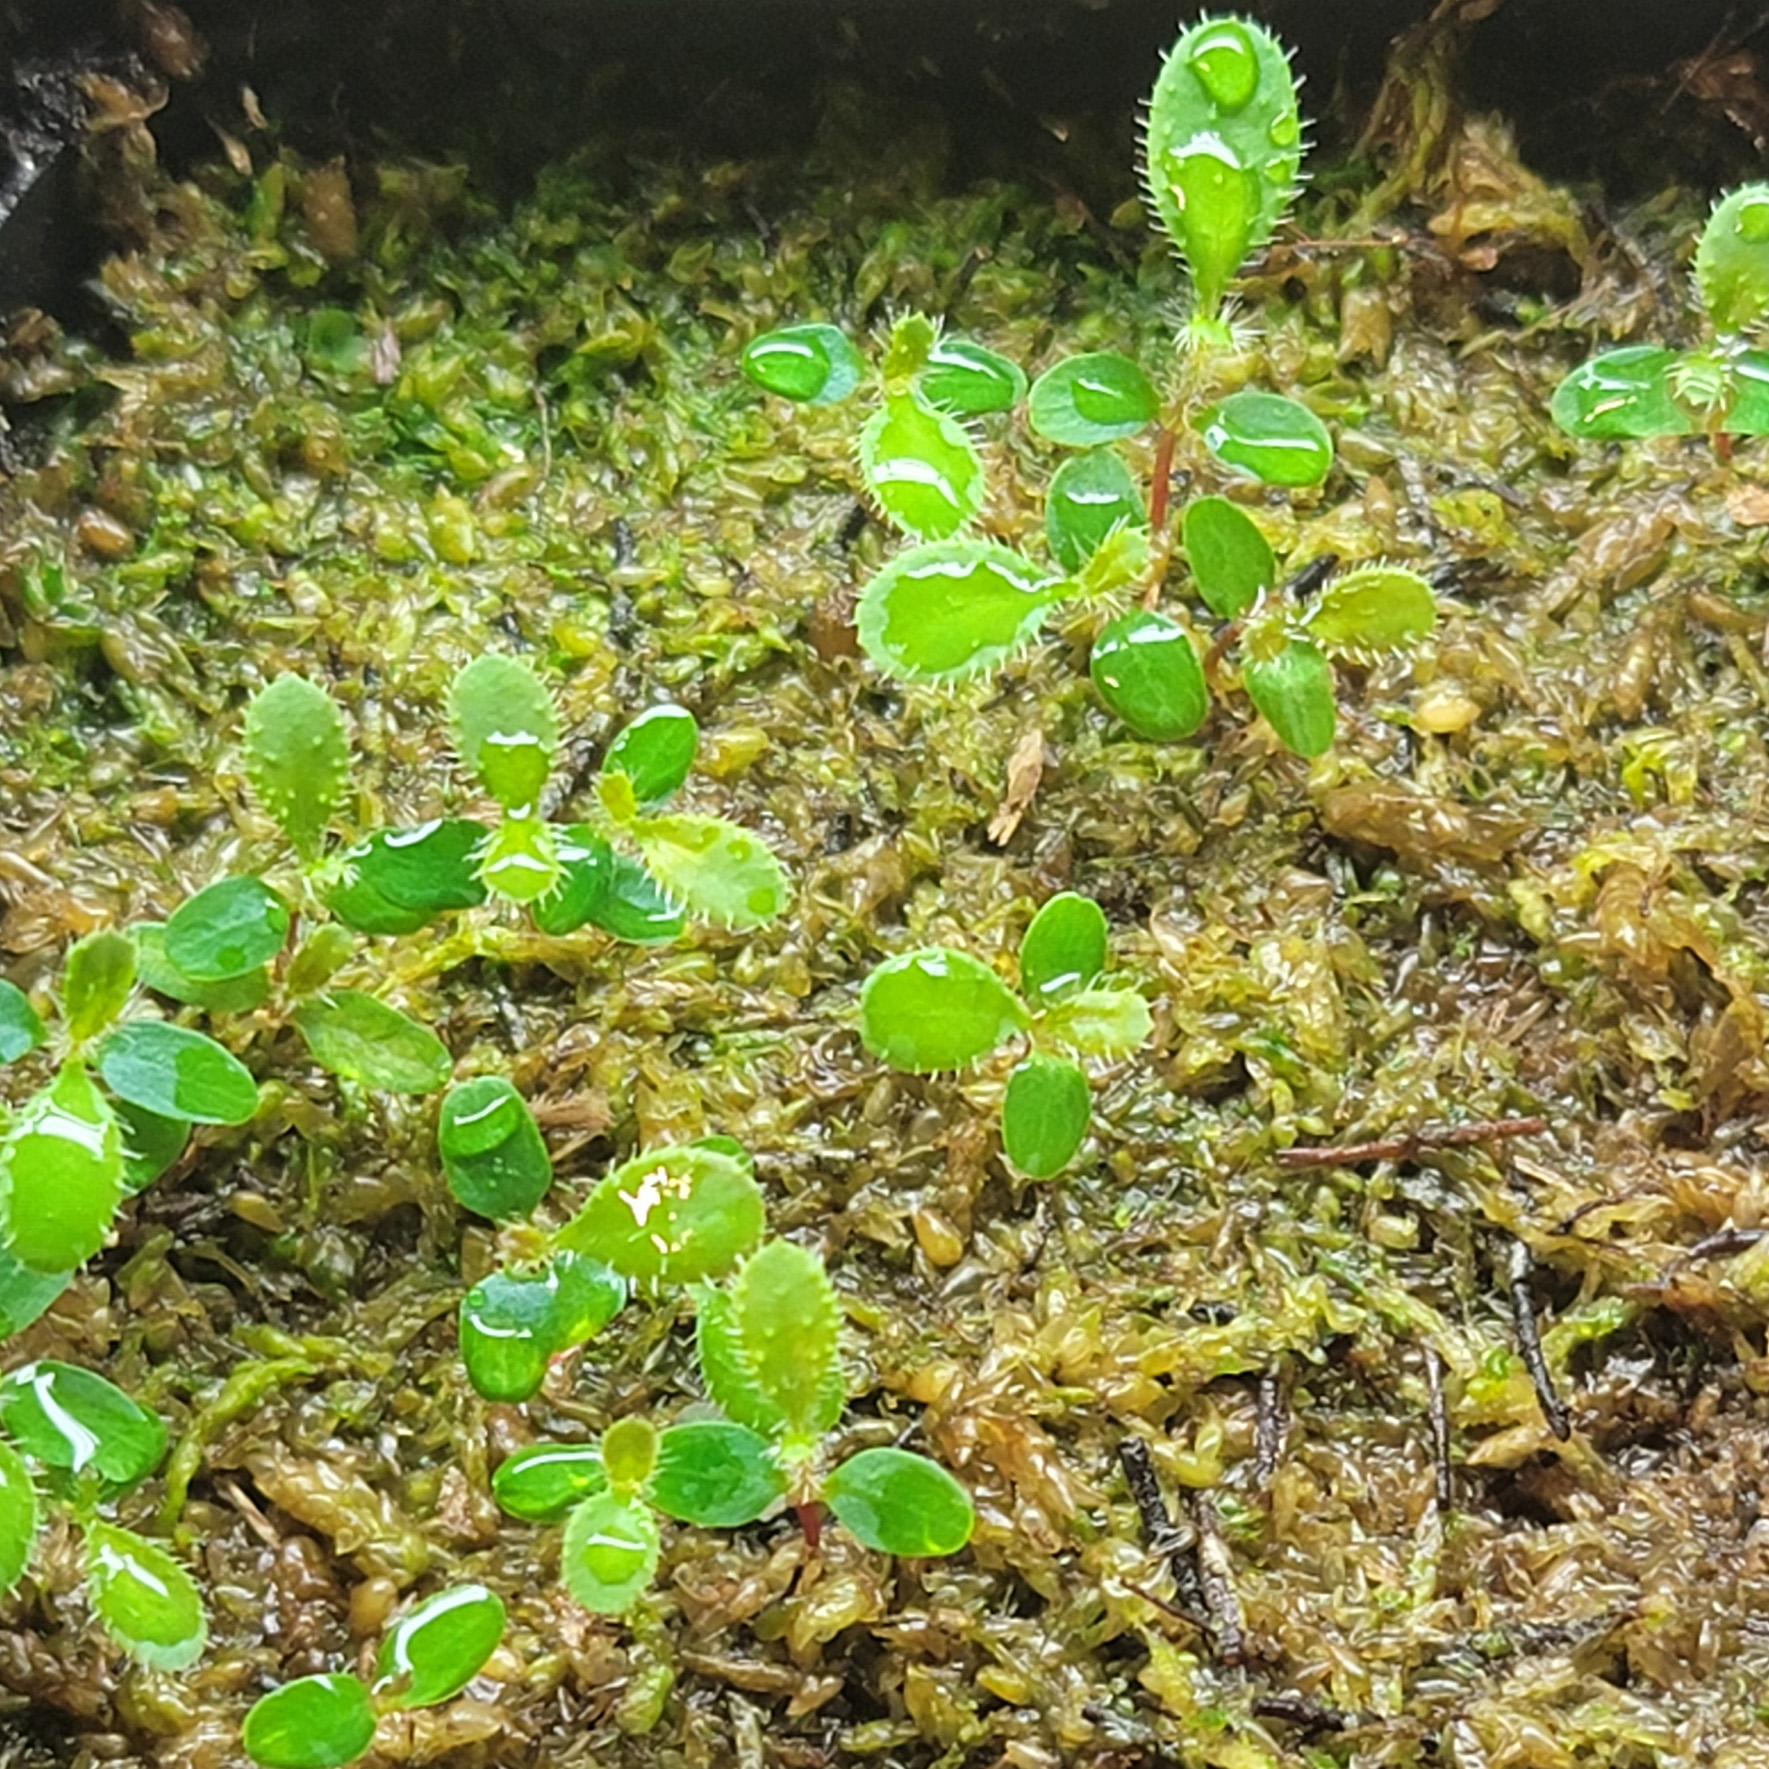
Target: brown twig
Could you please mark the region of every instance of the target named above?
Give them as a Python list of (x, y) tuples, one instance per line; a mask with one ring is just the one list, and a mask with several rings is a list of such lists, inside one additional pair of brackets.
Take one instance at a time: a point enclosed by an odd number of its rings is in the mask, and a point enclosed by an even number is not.
[(1188, 1551), (1188, 1543), (1176, 1527), (1160, 1491), (1158, 1479), (1146, 1444), (1138, 1438), (1126, 1438), (1119, 1443), (1119, 1457), (1130, 1492), (1138, 1511), (1146, 1548), (1168, 1562), (1179, 1602), (1178, 1607), (1160, 1604), (1195, 1625), (1203, 1627), (1210, 1612), (1196, 1568)]
[(1222, 1533), (1214, 1501), (1207, 1492), (1199, 1492), (1192, 1497), (1191, 1510), (1197, 1537), (1198, 1580), (1211, 1621), (1217, 1660), (1225, 1666), (1240, 1666), (1248, 1656), (1242, 1609), (1234, 1586), (1232, 1561)]
[(1530, 1289), (1533, 1260), (1526, 1244), (1519, 1240), (1513, 1247), (1509, 1265), (1508, 1281), (1512, 1316), (1521, 1354), (1532, 1381), (1545, 1419), (1556, 1438), (1565, 1442), (1571, 1435), (1571, 1419), (1566, 1407), (1555, 1392), (1536, 1323)]
[(1275, 1475), (1284, 1444), (1287, 1423), (1278, 1373), (1274, 1367), (1260, 1373), (1256, 1394), (1256, 1424), (1254, 1470), (1255, 1485), (1260, 1492), (1268, 1490)]
[(1435, 1475), (1435, 1496), (1439, 1511), (1448, 1511), (1453, 1503), (1450, 1433), (1443, 1378), (1442, 1358), (1434, 1347), (1428, 1344), (1423, 1348), (1428, 1398), (1428, 1409)]
[(1293, 1168), (1358, 1165), (1382, 1161), (1409, 1160), (1424, 1152), (1544, 1133), (1549, 1126), (1545, 1117), (1531, 1116), (1480, 1121), (1456, 1125), (1426, 1126), (1402, 1136), (1343, 1145), (1305, 1146), (1276, 1151), (1278, 1164)]
[(1152, 533), (1158, 535), (1164, 527), (1168, 509), (1173, 458), (1176, 440), (1175, 432), (1164, 424), (1158, 427), (1155, 454), (1151, 476), (1149, 500), (1149, 526)]

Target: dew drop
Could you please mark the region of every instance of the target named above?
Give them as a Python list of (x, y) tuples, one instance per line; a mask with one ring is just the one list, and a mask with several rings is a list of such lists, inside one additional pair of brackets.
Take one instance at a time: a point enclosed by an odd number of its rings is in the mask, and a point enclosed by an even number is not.
[(1252, 98), (1259, 84), (1259, 65), (1254, 45), (1245, 27), (1233, 19), (1221, 21), (1201, 31), (1187, 56), (1187, 64), (1211, 99), (1226, 113), (1240, 112)]
[(1287, 111), (1274, 118), (1269, 127), (1269, 139), (1274, 147), (1285, 149), (1295, 146), (1300, 137), (1300, 126), (1298, 117), (1294, 111)]
[(1762, 243), (1769, 240), (1769, 197), (1761, 197), (1747, 202), (1741, 206), (1736, 219), (1736, 232), (1741, 239), (1751, 243)]

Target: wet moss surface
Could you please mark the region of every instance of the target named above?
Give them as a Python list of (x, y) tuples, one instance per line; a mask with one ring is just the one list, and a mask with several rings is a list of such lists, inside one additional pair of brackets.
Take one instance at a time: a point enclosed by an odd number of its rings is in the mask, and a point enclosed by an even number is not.
[[(785, 407), (740, 380), (740, 346), (768, 324), (828, 317), (858, 336), (914, 307), (1034, 368), (1079, 347), (1170, 363), (1178, 276), (1135, 214), (1036, 185), (954, 178), (935, 123), (831, 93), (817, 148), (791, 163), (690, 158), (659, 143), (592, 142), (503, 207), (454, 165), (306, 160), (242, 124), (226, 158), (174, 181), (125, 122), (107, 146), (118, 249), (102, 279), (124, 346), (17, 327), (8, 388), (56, 402), (0, 493), (0, 949), (21, 987), (47, 985), (72, 934), (167, 913), (204, 882), (279, 852), (242, 785), (237, 720), (253, 688), (289, 668), (325, 681), (353, 722), (360, 828), (472, 808), (444, 735), (454, 669), (491, 648), (528, 657), (556, 688), (568, 737), (553, 814), (569, 816), (624, 717), (664, 696), (690, 706), (707, 734), (689, 802), (762, 830), (793, 872), (796, 904), (774, 927), (644, 951), (480, 911), (408, 941), (366, 940), (344, 975), (434, 1024), (465, 1074), (509, 1073), (549, 1133), (561, 1219), (611, 1163), (661, 1140), (729, 1133), (755, 1150), (776, 1229), (824, 1251), (849, 1315), (849, 1448), (904, 1439), (955, 1470), (980, 1511), (973, 1545), (951, 1561), (892, 1564), (828, 1531), (814, 1553), (791, 1515), (727, 1534), (671, 1527), (655, 1591), (622, 1622), (585, 1616), (555, 1586), (556, 1533), (499, 1517), (488, 1473), (516, 1445), (693, 1399), (686, 1307), (637, 1307), (519, 1409), (476, 1400), (453, 1343), (456, 1301), (497, 1250), (448, 1200), (429, 1105), (341, 1087), (271, 1018), (211, 1024), (269, 1085), (253, 1125), (205, 1134), (50, 1313), (4, 1351), (93, 1364), (169, 1417), (175, 1452), (125, 1520), (172, 1538), (204, 1582), (211, 1650), (176, 1678), (129, 1667), (89, 1623), (64, 1537), (0, 1609), (0, 1727), (18, 1762), (237, 1763), (240, 1714), (273, 1681), (357, 1664), (400, 1594), (474, 1576), (506, 1596), (507, 1642), (462, 1700), (382, 1729), (388, 1759), (493, 1764), (1641, 1766), (1762, 1761), (1769, 1583), (1756, 1504), (1769, 1464), (1765, 1003), (1769, 998), (1769, 606), (1761, 582), (1769, 455), (1689, 440), (1577, 449), (1546, 422), (1554, 381), (1612, 337), (1682, 337), (1694, 323), (1681, 272), (1705, 194), (1678, 190), (1619, 217), (1529, 175), (1497, 124), (1430, 113), (1422, 77), (1373, 161), (1323, 169), (1296, 227), (1244, 285), (1256, 335), (1230, 369), (1304, 398), (1335, 430), (1340, 463), (1318, 492), (1249, 498), (1286, 561), (1387, 556), (1434, 575), (1444, 620), (1419, 655), (1346, 677), (1338, 746), (1314, 765), (1285, 754), (1233, 694), (1192, 744), (1132, 741), (1091, 698), (1085, 614), (998, 676), (948, 693), (892, 687), (855, 656), (852, 598), (894, 544), (857, 502), (852, 410)], [(1065, 887), (1095, 896), (1157, 1019), (1153, 1045), (1100, 1078), (1089, 1151), (1066, 1179), (1016, 1186), (993, 1142), (1002, 1071), (924, 1080), (883, 1073), (854, 1032), (856, 989), (880, 958), (938, 940), (1006, 967), (1034, 908)], [(987, 533), (1034, 549), (1053, 452), (1015, 422), (989, 428)], [(1142, 1443), (1178, 1536), (1151, 1542), (1120, 1463)], [(1527, 1368), (1512, 1292), (1521, 1288), (1568, 1431), (1560, 1437)], [(1431, 1148), (1417, 1130), (1537, 1115), (1542, 1132)], [(1287, 1165), (1285, 1149), (1398, 1139), (1374, 1158)], [(1224, 488), (1202, 449), (1182, 438), (1179, 490)], [(15, 1103), (44, 1075), (29, 1059), (4, 1077)]]

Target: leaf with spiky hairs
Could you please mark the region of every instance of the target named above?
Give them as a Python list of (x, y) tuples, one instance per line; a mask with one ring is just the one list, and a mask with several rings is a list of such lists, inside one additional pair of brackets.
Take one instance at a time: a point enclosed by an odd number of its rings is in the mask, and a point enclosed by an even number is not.
[(1436, 601), (1429, 584), (1420, 574), (1405, 568), (1374, 562), (1344, 572), (1328, 583), (1303, 619), (1305, 635), (1332, 656), (1363, 662), (1409, 647), (1430, 633), (1437, 621)]
[(1263, 26), (1242, 17), (1204, 17), (1181, 34), (1168, 53), (1150, 96), (1145, 132), (1145, 180), (1157, 216), (1194, 281), (1200, 313), (1214, 319), (1228, 285), (1250, 253), (1267, 241), (1295, 200), (1303, 144), (1296, 85), (1285, 50)]
[(245, 773), (254, 793), (304, 860), (316, 859), (327, 824), (347, 786), (349, 753), (342, 715), (329, 693), (300, 677), (285, 674), (260, 689), (247, 709), (243, 733)]
[(981, 509), (985, 492), (983, 468), (976, 446), (962, 424), (910, 391), (887, 395), (882, 407), (865, 425), (859, 443), (859, 467), (867, 489), (886, 518), (914, 539), (934, 541), (952, 537), (974, 518)]
[(672, 814), (633, 820), (626, 830), (638, 847), (646, 869), (671, 899), (698, 917), (737, 929), (759, 926), (777, 917), (790, 901), (790, 886), (776, 856), (759, 835), (723, 819), (704, 815)]

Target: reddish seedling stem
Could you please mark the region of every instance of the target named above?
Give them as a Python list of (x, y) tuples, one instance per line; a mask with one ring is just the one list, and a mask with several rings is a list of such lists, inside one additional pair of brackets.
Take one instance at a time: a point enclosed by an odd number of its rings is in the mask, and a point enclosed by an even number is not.
[(799, 1524), (809, 1551), (814, 1554), (820, 1549), (823, 1520), (822, 1506), (815, 1501), (793, 1504), (792, 1508)]
[(1163, 425), (1158, 428), (1155, 456), (1149, 495), (1149, 519), (1151, 531), (1157, 534), (1164, 528), (1168, 509), (1172, 464), (1176, 438), (1174, 431)]

